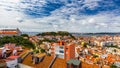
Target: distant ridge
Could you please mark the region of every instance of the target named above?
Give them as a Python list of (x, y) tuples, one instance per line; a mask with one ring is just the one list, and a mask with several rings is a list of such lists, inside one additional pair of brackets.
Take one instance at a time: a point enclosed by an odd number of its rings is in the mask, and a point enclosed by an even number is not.
[[(78, 36), (78, 35), (82, 36), (86, 36), (89, 35), (87, 36), (92, 35), (113, 35), (111, 36), (116, 35), (120, 35), (120, 32), (101, 32), (91, 33), (93, 32), (89, 33), (82, 33), (70, 32), (70, 33)], [(22, 32), (22, 34), (24, 34), (35, 35), (41, 33), (45, 33), (43, 32)]]

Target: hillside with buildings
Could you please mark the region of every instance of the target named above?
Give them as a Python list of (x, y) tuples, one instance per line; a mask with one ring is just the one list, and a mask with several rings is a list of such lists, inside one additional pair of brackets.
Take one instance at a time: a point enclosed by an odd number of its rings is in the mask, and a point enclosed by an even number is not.
[(120, 68), (120, 0), (0, 0), (0, 68)]
[[(80, 68), (108, 68), (119, 67), (120, 62), (119, 58), (120, 60), (120, 37), (119, 35), (109, 36), (111, 35), (93, 36), (80, 36), (72, 35), (68, 32), (63, 32), (59, 31), (61, 32), (45, 32), (32, 36), (26, 35), (28, 34), (14, 35), (6, 35), (1, 36), (0, 41), (0, 47), (1, 45), (0, 51), (1, 67), (6, 67), (6, 66), (11, 68), (16, 67), (25, 68), (75, 68), (73, 67)], [(59, 64), (59, 67), (58, 66)]]

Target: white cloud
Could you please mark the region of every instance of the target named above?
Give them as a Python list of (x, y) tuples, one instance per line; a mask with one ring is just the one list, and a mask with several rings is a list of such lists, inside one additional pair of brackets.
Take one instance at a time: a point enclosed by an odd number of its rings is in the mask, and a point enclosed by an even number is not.
[[(20, 0), (14, 0), (6, 1), (8, 0), (3, 0), (1, 1), (0, 2), (0, 28), (5, 28), (12, 27), (16, 28), (17, 27), (21, 28), (21, 30), (26, 31), (58, 31), (63, 30), (73, 32), (103, 32), (107, 31), (110, 32), (115, 31), (113, 32), (120, 31), (120, 30), (117, 29), (120, 29), (120, 16), (115, 14), (114, 11), (102, 12), (97, 13), (99, 14), (93, 15), (84, 15), (79, 13), (79, 10), (81, 10), (85, 7), (92, 9), (97, 8), (95, 7), (99, 5), (96, 3), (102, 0), (86, 0), (83, 2), (85, 5), (81, 7), (80, 7), (74, 3), (69, 4), (68, 5), (66, 1), (66, 5), (60, 8), (61, 9), (56, 9), (55, 11), (51, 12), (51, 15), (46, 17), (36, 18), (31, 18), (27, 16), (21, 12), (16, 11), (15, 8), (18, 8), (18, 6), (16, 7), (14, 7), (16, 4)], [(18, 4), (20, 5), (19, 7), (21, 8), (25, 8), (29, 6), (29, 8), (30, 8), (35, 5), (27, 4)], [(45, 0), (41, 0), (41, 5), (39, 6), (43, 6), (46, 3)], [(8, 6), (12, 6), (11, 11), (7, 11), (5, 8), (9, 9)], [(35, 0), (33, 3), (36, 2)], [(78, 7), (73, 7), (76, 6)], [(4, 1), (4, 4), (3, 2)], [(67, 16), (68, 15), (70, 16)]]
[(88, 23), (89, 22), (90, 23), (94, 23), (95, 21), (93, 18), (89, 19)]
[(103, 1), (101, 0), (84, 0), (83, 2), (84, 6), (83, 4), (82, 9), (84, 9), (86, 7), (92, 10), (93, 9), (99, 6), (98, 2)]

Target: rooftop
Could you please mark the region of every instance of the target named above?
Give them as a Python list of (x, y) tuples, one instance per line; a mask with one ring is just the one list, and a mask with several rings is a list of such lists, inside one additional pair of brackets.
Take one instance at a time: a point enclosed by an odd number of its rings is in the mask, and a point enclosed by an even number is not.
[(20, 29), (17, 28), (15, 29), (1, 29), (0, 31), (18, 31)]
[(33, 67), (37, 68), (41, 67), (39, 68), (48, 68), (53, 58), (52, 56), (45, 56), (43, 60), (43, 61), (38, 64), (34, 64), (32, 61), (32, 55), (29, 54), (24, 60), (22, 63), (23, 64)]
[[(57, 58), (56, 59), (52, 67), (53, 68), (66, 68), (67, 64), (66, 66), (66, 60), (65, 59)], [(59, 65), (59, 66), (58, 67), (58, 65)]]
[(21, 31), (17, 28), (18, 29), (2, 29), (0, 30), (0, 34), (19, 34), (17, 33)]

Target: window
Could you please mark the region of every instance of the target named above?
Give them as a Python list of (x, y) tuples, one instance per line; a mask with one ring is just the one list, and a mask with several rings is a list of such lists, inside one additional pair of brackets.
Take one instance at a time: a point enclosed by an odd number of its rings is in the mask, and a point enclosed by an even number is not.
[(68, 48), (65, 49), (68, 50)]
[(65, 52), (61, 50), (58, 52), (63, 53)]
[(60, 46), (61, 49), (63, 49), (63, 46)]

